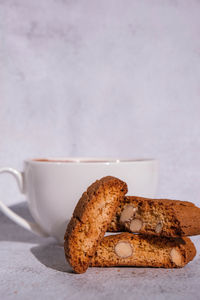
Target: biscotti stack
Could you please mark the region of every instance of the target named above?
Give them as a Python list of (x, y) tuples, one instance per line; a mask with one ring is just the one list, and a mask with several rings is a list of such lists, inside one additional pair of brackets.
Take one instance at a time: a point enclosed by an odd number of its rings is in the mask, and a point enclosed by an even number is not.
[[(114, 177), (108, 176), (95, 182), (84, 192), (75, 209), (72, 217), (66, 231), (64, 245), (66, 259), (76, 273), (84, 273), (89, 266), (101, 267), (110, 266), (129, 266), (160, 267), (169, 268), (182, 267), (194, 258), (196, 251), (194, 244), (187, 236), (200, 234), (200, 208), (189, 202), (178, 201), (163, 199), (153, 199), (131, 196), (125, 196), (128, 190), (126, 183)], [(104, 237), (106, 231), (113, 232), (123, 232)]]

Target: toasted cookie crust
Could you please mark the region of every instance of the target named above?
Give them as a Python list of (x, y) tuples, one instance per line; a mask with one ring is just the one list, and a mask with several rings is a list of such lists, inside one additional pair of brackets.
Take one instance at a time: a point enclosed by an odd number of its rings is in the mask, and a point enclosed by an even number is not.
[(90, 266), (95, 267), (127, 266), (153, 267), (172, 268), (179, 268), (184, 266), (196, 256), (196, 250), (194, 245), (189, 238), (172, 238), (152, 236), (145, 236), (128, 233), (107, 236), (103, 238), (96, 251), (91, 261)]
[(162, 199), (154, 199), (132, 196), (127, 196), (122, 199), (116, 213), (109, 226), (108, 231), (114, 232), (127, 231), (136, 233), (170, 237), (177, 237), (197, 235), (200, 234), (200, 209), (190, 202), (174, 200)]
[(95, 182), (84, 192), (75, 209), (66, 231), (64, 239), (64, 246), (66, 259), (76, 273), (82, 273), (86, 271), (89, 265), (91, 258), (94, 254), (97, 247), (106, 232), (108, 225), (111, 221), (115, 213), (119, 203), (127, 192), (127, 185), (123, 181), (111, 176), (107, 176)]

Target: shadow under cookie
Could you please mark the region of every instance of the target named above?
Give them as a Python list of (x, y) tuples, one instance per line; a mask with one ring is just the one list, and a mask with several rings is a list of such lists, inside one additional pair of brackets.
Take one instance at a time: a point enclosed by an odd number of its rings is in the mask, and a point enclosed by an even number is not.
[(72, 273), (72, 269), (66, 261), (64, 253), (64, 249), (63, 246), (59, 245), (55, 243), (48, 243), (41, 245), (36, 246), (31, 248), (31, 253), (44, 265), (49, 268), (59, 271), (63, 272)]

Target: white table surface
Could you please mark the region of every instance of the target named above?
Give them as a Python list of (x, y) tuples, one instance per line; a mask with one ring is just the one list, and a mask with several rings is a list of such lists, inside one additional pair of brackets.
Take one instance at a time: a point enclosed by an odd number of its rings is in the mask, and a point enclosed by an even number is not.
[[(19, 227), (2, 214), (0, 215), (0, 299), (75, 299), (79, 300), (102, 299), (121, 299), (125, 300), (132, 299), (200, 299), (199, 288), (200, 269), (199, 246), (200, 238), (196, 237), (192, 238), (197, 248), (197, 254), (195, 259), (185, 267), (181, 269), (163, 269), (123, 267), (125, 268), (89, 268), (85, 274), (78, 275), (72, 273), (70, 268), (65, 261), (63, 247), (59, 246), (50, 238), (47, 239), (38, 237)], [(13, 206), (12, 208), (23, 216), (30, 217), (26, 205), (22, 203)]]

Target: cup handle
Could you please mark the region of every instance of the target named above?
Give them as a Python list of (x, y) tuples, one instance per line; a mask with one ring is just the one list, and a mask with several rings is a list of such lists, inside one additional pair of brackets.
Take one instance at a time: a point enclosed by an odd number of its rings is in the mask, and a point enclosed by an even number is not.
[[(0, 202), (0, 208), (3, 213), (13, 221), (24, 228), (38, 235), (47, 237), (48, 235), (40, 228), (38, 224), (31, 222), (28, 221), (20, 216), (14, 212), (1, 201)], [(4, 167), (6, 168), (0, 168), (0, 173), (7, 173), (12, 174), (15, 178), (17, 182), (21, 193), (24, 193), (24, 188), (23, 173), (18, 171), (15, 169), (8, 167)]]

